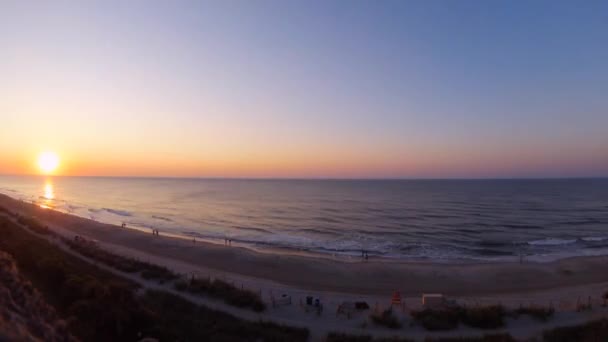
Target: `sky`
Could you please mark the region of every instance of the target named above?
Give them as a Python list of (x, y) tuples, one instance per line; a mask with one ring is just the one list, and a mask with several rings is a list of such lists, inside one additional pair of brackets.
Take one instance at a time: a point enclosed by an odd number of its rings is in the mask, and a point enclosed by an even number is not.
[(608, 176), (608, 1), (265, 1), (6, 1), (0, 2), (0, 174), (37, 174), (36, 157), (42, 151), (55, 151), (61, 159), (58, 175), (217, 177), (360, 178), (455, 178)]

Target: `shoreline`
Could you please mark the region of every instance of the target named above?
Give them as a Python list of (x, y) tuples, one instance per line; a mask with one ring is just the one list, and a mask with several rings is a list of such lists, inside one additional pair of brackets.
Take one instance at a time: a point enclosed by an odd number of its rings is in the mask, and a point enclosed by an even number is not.
[(608, 272), (602, 272), (608, 262), (608, 256), (583, 256), (542, 263), (494, 262), (441, 263), (429, 261), (403, 261), (385, 262), (372, 259), (368, 261), (345, 261), (338, 259), (271, 253), (262, 253), (238, 246), (225, 246), (197, 240), (196, 244), (186, 239), (164, 236), (155, 237), (150, 233), (103, 223), (43, 208), (0, 194), (0, 205), (11, 211), (34, 216), (46, 224), (63, 229), (75, 235), (81, 234), (105, 243), (188, 264), (222, 274), (230, 274), (308, 290), (336, 292), (357, 295), (387, 295), (396, 290), (405, 295), (417, 296), (421, 293), (437, 292), (455, 296), (483, 295), (539, 291), (574, 286), (588, 285), (608, 282)]
[[(466, 258), (433, 259), (429, 257), (410, 257), (406, 258), (390, 257), (372, 254), (369, 261), (365, 261), (359, 256), (336, 253), (321, 253), (289, 247), (274, 246), (266, 248), (257, 248), (237, 240), (233, 245), (224, 245), (218, 240), (191, 235), (159, 231), (161, 237), (183, 241), (191, 242), (194, 237), (198, 243), (221, 247), (240, 248), (255, 253), (266, 255), (278, 255), (308, 258), (312, 260), (326, 260), (347, 263), (368, 263), (373, 262), (403, 264), (457, 265), (514, 264), (520, 264), (520, 257), (514, 254), (511, 258), (498, 259)], [(99, 221), (72, 213), (59, 210), (41, 203), (14, 198), (0, 191), (0, 206), (2, 202), (2, 197), (30, 206), (65, 215), (93, 223), (103, 225), (122, 230), (126, 229), (145, 234), (151, 234), (152, 227), (133, 225), (121, 227), (116, 224)], [(576, 255), (557, 258), (542, 259), (541, 255), (525, 255), (523, 260), (527, 263), (536, 263), (541, 264), (557, 262), (561, 260), (596, 257), (608, 257), (608, 253), (595, 255)]]
[[(528, 262), (541, 263), (549, 263), (581, 257), (593, 257), (608, 256), (608, 247), (597, 249), (580, 249), (558, 254), (528, 254), (524, 253), (498, 256), (464, 256), (460, 257), (454, 256), (450, 257), (424, 256), (411, 255), (411, 256), (375, 254), (375, 250), (365, 250), (374, 261), (379, 261), (385, 263), (413, 263), (444, 264), (448, 265), (455, 264), (492, 264)], [(310, 250), (293, 246), (285, 246), (262, 243), (263, 247), (257, 247), (255, 243), (239, 241), (237, 236), (237, 240), (232, 239), (233, 247), (243, 248), (256, 253), (267, 254), (289, 255), (314, 259), (322, 259), (352, 263), (358, 263), (363, 261), (359, 253), (364, 251), (347, 251), (337, 250), (333, 252), (329, 249), (322, 251)], [(43, 201), (14, 197), (7, 193), (0, 191), (0, 196), (5, 196), (14, 200), (86, 220), (109, 225), (119, 228), (118, 223), (99, 220), (72, 212), (58, 209), (53, 206), (49, 206)], [(206, 243), (218, 246), (224, 246), (220, 238), (208, 237), (192, 232), (181, 232), (161, 231), (160, 235), (166, 237), (189, 241), (195, 238), (197, 242)], [(149, 233), (155, 227), (135, 224), (130, 223), (126, 228), (145, 233)], [(582, 241), (597, 241), (578, 238)]]

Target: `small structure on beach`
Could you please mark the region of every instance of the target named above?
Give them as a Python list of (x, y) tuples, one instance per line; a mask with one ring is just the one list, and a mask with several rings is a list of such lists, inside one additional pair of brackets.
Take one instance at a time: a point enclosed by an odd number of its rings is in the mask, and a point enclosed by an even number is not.
[(281, 306), (285, 306), (293, 304), (292, 303), (292, 301), (291, 296), (290, 296), (286, 294), (282, 294), (280, 297), (276, 298), (273, 296), (275, 295), (271, 295), (271, 302), (273, 307)]
[(445, 298), (443, 294), (422, 294), (422, 305), (427, 308), (439, 308), (445, 305)]
[(401, 295), (399, 291), (394, 291), (391, 300), (391, 305), (401, 305), (401, 301), (402, 301)]

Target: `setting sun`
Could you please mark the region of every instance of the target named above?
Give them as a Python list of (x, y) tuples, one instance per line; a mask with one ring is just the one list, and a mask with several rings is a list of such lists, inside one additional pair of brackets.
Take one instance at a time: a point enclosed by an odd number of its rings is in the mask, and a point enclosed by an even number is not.
[(59, 158), (56, 153), (52, 152), (44, 152), (39, 155), (38, 160), (38, 166), (40, 170), (44, 173), (51, 173), (55, 171), (59, 165)]

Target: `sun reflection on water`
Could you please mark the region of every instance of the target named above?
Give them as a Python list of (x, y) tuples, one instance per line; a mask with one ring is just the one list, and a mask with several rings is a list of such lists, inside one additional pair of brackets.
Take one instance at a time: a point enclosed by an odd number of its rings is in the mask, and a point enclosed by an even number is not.
[(52, 181), (49, 179), (47, 179), (44, 185), (43, 190), (42, 202), (40, 203), (40, 207), (48, 209), (52, 208), (52, 201), (54, 200), (55, 196), (54, 187)]

